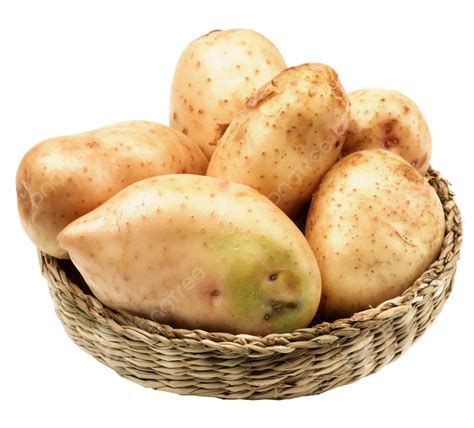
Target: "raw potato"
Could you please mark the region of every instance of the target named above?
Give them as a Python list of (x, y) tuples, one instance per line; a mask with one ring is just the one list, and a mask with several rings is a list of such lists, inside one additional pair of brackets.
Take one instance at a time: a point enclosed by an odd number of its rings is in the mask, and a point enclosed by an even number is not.
[(269, 198), (286, 213), (292, 217), (298, 214), (310, 199), (324, 174), (336, 161), (341, 151), (349, 119), (349, 106), (347, 98), (334, 70), (324, 64), (304, 64), (286, 70), (255, 92), (231, 123), (221, 140), (209, 164), (207, 175), (225, 178), (251, 186)]
[(381, 148), (389, 150), (403, 157), (423, 175), (425, 175), (429, 166), (432, 148), (431, 137), (427, 123), (422, 113), (414, 102), (399, 92), (385, 89), (366, 89), (353, 92), (348, 95), (351, 105), (351, 119), (343, 151), (346, 154), (365, 149), (374, 149)]
[(98, 299), (112, 308), (125, 311), (178, 327), (263, 335), (274, 332), (289, 332), (309, 324), (315, 314), (320, 296), (320, 275), (315, 257), (304, 237), (291, 220), (262, 195), (246, 186), (214, 178), (184, 174), (163, 176), (144, 180), (127, 187), (100, 207), (69, 225), (59, 234), (59, 240)]
[(199, 148), (189, 141), (187, 137), (168, 127), (151, 122), (139, 121), (128, 121), (80, 134), (49, 139), (33, 147), (25, 156), (19, 166), (16, 179), (17, 197), (20, 217), (25, 231), (38, 248), (51, 255), (60, 258), (67, 258), (67, 252), (60, 248), (56, 238), (58, 233), (72, 221), (95, 208), (126, 186), (141, 179), (163, 174), (176, 173), (189, 173), (204, 174), (207, 167), (207, 160)]
[(355, 312), (373, 307), (388, 299), (398, 296), (418, 278), (438, 256), (444, 236), (445, 222), (443, 208), (435, 191), (419, 173), (398, 155), (380, 149), (360, 151), (343, 158), (326, 175), (312, 202), (308, 216), (306, 236), (314, 251), (320, 267), (323, 286), (320, 309), (320, 313), (329, 320), (350, 316)]
[(285, 62), (277, 48), (262, 35), (252, 30), (235, 29), (224, 31), (216, 30), (193, 41), (183, 52), (176, 67), (171, 94), (170, 119), (171, 126), (189, 136), (191, 140), (199, 145), (209, 159), (218, 140), (229, 123), (251, 94), (259, 87), (286, 68)]

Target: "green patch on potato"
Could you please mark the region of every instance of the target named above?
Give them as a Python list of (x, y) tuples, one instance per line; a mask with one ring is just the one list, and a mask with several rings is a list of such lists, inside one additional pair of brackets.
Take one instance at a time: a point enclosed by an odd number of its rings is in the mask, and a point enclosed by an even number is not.
[(268, 323), (271, 329), (283, 330), (294, 324), (302, 316), (300, 311), (305, 305), (304, 299), (297, 298), (302, 290), (314, 280), (298, 267), (298, 262), (287, 248), (280, 242), (260, 236), (235, 236), (221, 235), (209, 241), (210, 247), (216, 252), (215, 257), (226, 264), (226, 277), (222, 279), (220, 287), (224, 296), (228, 295), (232, 301), (233, 313), (243, 317), (253, 318), (258, 314), (263, 322)]

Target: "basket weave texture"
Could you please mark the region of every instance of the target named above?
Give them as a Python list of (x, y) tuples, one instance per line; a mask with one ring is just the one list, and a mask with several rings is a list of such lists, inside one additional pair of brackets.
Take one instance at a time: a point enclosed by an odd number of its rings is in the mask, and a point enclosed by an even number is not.
[(400, 296), (385, 302), (376, 307), (330, 323), (326, 322), (285, 334), (273, 334), (261, 337), (242, 334), (214, 333), (201, 330), (174, 329), (170, 326), (111, 310), (100, 303), (90, 292), (82, 279), (70, 262), (39, 253), (42, 272), (47, 279), (56, 312), (68, 335), (77, 345), (122, 376), (144, 386), (177, 393), (237, 399), (281, 399), (321, 393), (335, 387), (353, 382), (378, 370), (401, 355), (427, 328), (437, 316), (451, 291), (462, 239), (461, 216), (447, 182), (435, 170), (429, 170), (430, 184), (435, 188), (444, 207), (446, 219), (446, 232), (441, 252), (438, 258), (416, 282)]

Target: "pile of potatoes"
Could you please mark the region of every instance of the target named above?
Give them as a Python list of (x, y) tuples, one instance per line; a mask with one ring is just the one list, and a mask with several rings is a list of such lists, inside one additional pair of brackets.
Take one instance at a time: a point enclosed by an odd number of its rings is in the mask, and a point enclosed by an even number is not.
[(33, 147), (20, 162), (16, 180), (19, 214), (26, 233), (40, 250), (57, 258), (70, 258), (97, 298), (107, 306), (176, 327), (261, 335), (290, 332), (316, 321), (349, 317), (404, 292), (439, 255), (445, 231), (445, 216), (439, 199), (425, 177), (431, 156), (431, 138), (425, 119), (416, 105), (406, 96), (392, 90), (366, 89), (346, 94), (335, 71), (327, 65), (310, 63), (288, 68), (280, 52), (268, 39), (253, 30), (238, 30), (214, 31), (191, 42), (178, 60), (171, 90), (170, 127), (146, 121), (123, 122), (88, 132), (46, 140)]

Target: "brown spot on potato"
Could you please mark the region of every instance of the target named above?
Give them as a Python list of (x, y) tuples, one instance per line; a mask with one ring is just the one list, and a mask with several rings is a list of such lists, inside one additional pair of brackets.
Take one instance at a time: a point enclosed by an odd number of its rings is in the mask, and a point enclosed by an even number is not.
[(395, 172), (398, 174), (402, 175), (408, 180), (412, 182), (417, 183), (422, 182), (423, 180), (422, 176), (411, 166), (404, 163), (401, 163), (395, 167)]
[(394, 146), (398, 145), (399, 141), (398, 138), (394, 138), (390, 139), (385, 139), (383, 143), (383, 147), (388, 150), (389, 150)]
[(222, 124), (217, 124), (216, 127), (214, 138), (213, 140), (208, 143), (211, 146), (217, 146), (218, 143), (227, 129), (229, 125), (229, 123), (226, 123)]
[(332, 68), (329, 68), (325, 69), (328, 82), (328, 83), (336, 97), (337, 98), (345, 103), (347, 103), (347, 99), (344, 90), (343, 90), (339, 80), (338, 75)]
[(385, 128), (385, 133), (388, 134), (392, 132), (393, 128), (397, 121), (396, 119), (393, 119), (388, 121), (384, 124)]
[(272, 310), (274, 314), (280, 316), (284, 314), (289, 310), (296, 309), (298, 305), (297, 304), (296, 302), (288, 302), (280, 300), (271, 300), (270, 303)]
[(272, 83), (265, 85), (255, 92), (252, 95), (246, 102), (246, 106), (250, 108), (257, 108), (277, 94)]
[(381, 124), (382, 127), (384, 131), (384, 135), (382, 143), (382, 147), (388, 150), (389, 150), (394, 146), (399, 144), (399, 140), (395, 134), (394, 133), (394, 126), (398, 123), (398, 119), (391, 119)]

